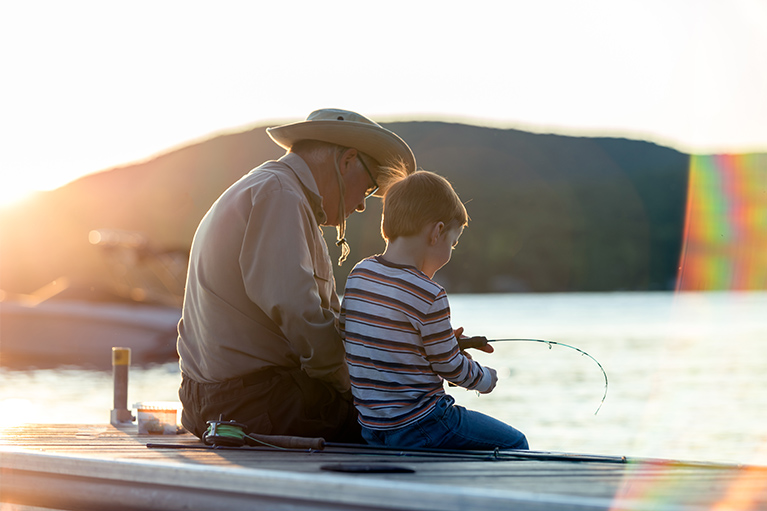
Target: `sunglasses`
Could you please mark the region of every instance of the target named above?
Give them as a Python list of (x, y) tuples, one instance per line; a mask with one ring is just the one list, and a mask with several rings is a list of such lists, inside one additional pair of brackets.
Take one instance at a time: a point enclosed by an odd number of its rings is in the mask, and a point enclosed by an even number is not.
[(365, 195), (365, 199), (366, 199), (378, 191), (379, 187), (373, 175), (361, 156), (358, 155), (358, 158), (366, 172), (367, 172), (370, 178), (373, 183), (373, 185), (366, 190)]

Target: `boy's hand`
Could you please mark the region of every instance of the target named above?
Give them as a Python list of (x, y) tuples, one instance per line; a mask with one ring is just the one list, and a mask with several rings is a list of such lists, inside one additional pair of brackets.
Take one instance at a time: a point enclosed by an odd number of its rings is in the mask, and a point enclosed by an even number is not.
[(459, 337), (458, 340), (459, 347), (462, 351), (468, 348), (473, 348), (488, 353), (494, 352), (494, 348), (489, 344), (487, 338), (483, 336), (476, 336), (474, 337)]
[(485, 371), (489, 372), (491, 380), (491, 384), (490, 388), (485, 391), (479, 393), (483, 394), (487, 394), (493, 391), (497, 383), (498, 379), (496, 370), (492, 368), (488, 367), (484, 367)]
[(465, 352), (466, 348), (473, 348), (488, 353), (494, 352), (494, 348), (488, 343), (487, 338), (482, 336), (470, 337), (463, 336), (464, 327), (460, 327), (454, 330), (454, 334), (457, 339), (460, 349)]

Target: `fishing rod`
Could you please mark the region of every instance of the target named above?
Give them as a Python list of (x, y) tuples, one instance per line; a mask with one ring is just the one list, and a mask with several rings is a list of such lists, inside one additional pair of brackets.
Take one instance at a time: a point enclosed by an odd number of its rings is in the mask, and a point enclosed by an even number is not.
[[(247, 425), (230, 420), (225, 422), (221, 415), (218, 420), (207, 421), (208, 426), (199, 443), (146, 443), (147, 448), (178, 450), (183, 449), (217, 450), (308, 453), (341, 454), (380, 457), (405, 457), (455, 459), (497, 461), (525, 459), (555, 461), (623, 463), (628, 460), (623, 456), (610, 456), (522, 450), (465, 450), (430, 448), (379, 446), (332, 442), (328, 442), (321, 438), (313, 438), (246, 433)], [(365, 470), (382, 471), (381, 467), (370, 467)]]
[[(559, 342), (547, 340), (523, 338), (510, 338), (506, 339), (485, 340), (485, 344), (499, 342), (530, 342), (543, 343), (548, 345), (549, 349), (552, 349), (552, 345), (562, 346), (576, 351), (592, 359), (599, 367), (604, 377), (605, 384), (603, 397), (594, 415), (597, 415), (603, 404), (606, 398), (608, 387), (608, 376), (602, 365), (592, 356), (583, 350), (571, 345)], [(484, 339), (482, 338), (470, 338), (466, 344), (462, 343), (461, 344), (467, 347), (479, 347), (480, 343), (471, 341), (475, 339)]]
[[(196, 443), (147, 443), (146, 447), (150, 449), (181, 450), (242, 451), (271, 453), (278, 452), (283, 453), (344, 455), (380, 458), (390, 457), (404, 459), (412, 458), (419, 459), (448, 459), (486, 461), (510, 461), (521, 460), (608, 463), (624, 464), (630, 461), (626, 456), (595, 455), (561, 452), (517, 450), (490, 450), (486, 451), (424, 448), (404, 448), (328, 442), (323, 442), (321, 448), (290, 448), (265, 443), (259, 446), (247, 445), (227, 445)], [(298, 438), (299, 442), (306, 440), (317, 440)]]
[(435, 448), (380, 446), (326, 442), (325, 447), (330, 452), (336, 452), (354, 454), (386, 455), (401, 457), (452, 457), (492, 461), (515, 460), (523, 459), (549, 461), (594, 462), (613, 463), (625, 463), (629, 460), (626, 456), (594, 455), (562, 452), (544, 451), (520, 450), (512, 449), (474, 450)]
[[(598, 455), (551, 451), (500, 450), (488, 451), (390, 447), (328, 442), (323, 442), (322, 449), (308, 448), (304, 449), (273, 446), (256, 446), (212, 445), (200, 443), (147, 443), (146, 447), (151, 449), (182, 450), (186, 449), (220, 451), (245, 451), (271, 453), (292, 453), (316, 455), (327, 454), (336, 456), (343, 455), (374, 457), (378, 459), (390, 457), (416, 462), (420, 459), (445, 459), (488, 461), (518, 461), (523, 460), (586, 463), (631, 464), (639, 468), (656, 465), (663, 467), (725, 468), (733, 466), (728, 463), (708, 462), (655, 458), (630, 457), (619, 455)], [(340, 464), (336, 466), (321, 466), (323, 470), (351, 472), (402, 472), (401, 467), (391, 466), (348, 463), (346, 469)], [(298, 440), (318, 440), (300, 438)]]

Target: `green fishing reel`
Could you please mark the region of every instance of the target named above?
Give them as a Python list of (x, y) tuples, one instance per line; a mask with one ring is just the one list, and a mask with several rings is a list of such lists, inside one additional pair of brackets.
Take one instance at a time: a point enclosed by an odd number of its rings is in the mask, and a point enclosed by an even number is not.
[(240, 447), (246, 444), (246, 433), (247, 426), (232, 420), (228, 421), (223, 421), (221, 415), (218, 420), (213, 420), (207, 421), (208, 428), (202, 436), (202, 440), (204, 444), (216, 447), (222, 446), (229, 447)]

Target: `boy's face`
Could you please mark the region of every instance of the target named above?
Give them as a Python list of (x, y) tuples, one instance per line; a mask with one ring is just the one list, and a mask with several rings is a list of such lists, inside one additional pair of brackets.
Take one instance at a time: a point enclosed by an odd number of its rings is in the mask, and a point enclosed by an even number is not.
[(451, 225), (451, 227), (444, 229), (438, 238), (436, 243), (432, 248), (428, 263), (429, 269), (425, 272), (428, 276), (433, 277), (434, 273), (446, 264), (451, 258), (452, 251), (456, 246), (463, 231), (464, 227), (459, 225)]

